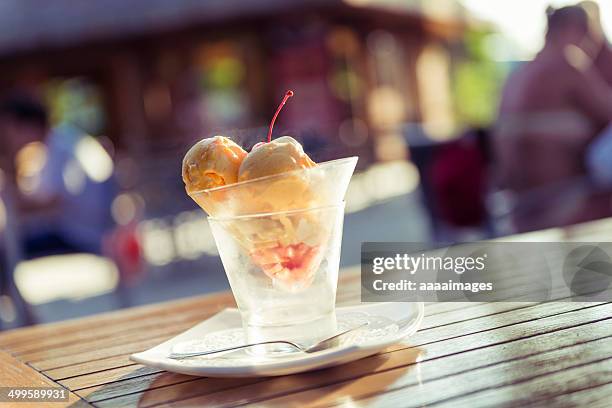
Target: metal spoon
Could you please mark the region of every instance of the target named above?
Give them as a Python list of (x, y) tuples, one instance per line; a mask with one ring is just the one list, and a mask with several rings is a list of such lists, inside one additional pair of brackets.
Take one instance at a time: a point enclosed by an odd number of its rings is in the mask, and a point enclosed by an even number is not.
[(183, 359), (192, 357), (209, 355), (237, 350), (261, 345), (276, 344), (283, 344), (288, 345), (304, 353), (312, 353), (339, 346), (343, 337), (344, 337), (348, 334), (368, 325), (370, 323), (367, 322), (342, 332), (323, 340), (308, 347), (290, 341), (284, 340), (269, 341), (242, 345), (219, 349), (195, 352), (177, 353), (170, 353), (167, 358), (174, 359)]

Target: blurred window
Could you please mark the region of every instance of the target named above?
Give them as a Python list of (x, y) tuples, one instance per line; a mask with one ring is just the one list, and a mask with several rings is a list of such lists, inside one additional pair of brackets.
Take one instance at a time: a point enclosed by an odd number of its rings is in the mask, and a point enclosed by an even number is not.
[(366, 80), (361, 64), (363, 56), (363, 50), (357, 34), (350, 27), (335, 27), (328, 35), (326, 40), (328, 49), (332, 58), (331, 67), (328, 80), (330, 89), (336, 98), (346, 106), (345, 117), (338, 126), (338, 135), (340, 142), (349, 148), (357, 148), (363, 146), (367, 141), (369, 134), (365, 116), (365, 108), (363, 102), (363, 96), (367, 87)]
[(250, 115), (250, 107), (246, 84), (246, 64), (239, 45), (235, 42), (229, 41), (223, 41), (218, 43), (208, 44), (199, 48), (196, 53), (195, 60), (198, 78), (198, 85), (201, 92), (201, 112), (202, 120), (209, 126), (215, 127), (242, 126), (246, 125)]
[(407, 79), (409, 75), (409, 69), (403, 47), (392, 33), (382, 30), (376, 30), (367, 35), (367, 46), (369, 53), (369, 61), (373, 75), (373, 87), (368, 95), (367, 106), (369, 120), (376, 134), (375, 145), (375, 152), (378, 159), (383, 160), (390, 160), (403, 159), (405, 155), (405, 145), (400, 126), (405, 122), (408, 113), (412, 108), (407, 85)]
[(450, 137), (454, 129), (454, 117), (451, 100), (450, 69), (450, 58), (447, 50), (440, 45), (436, 44), (429, 44), (423, 50), (419, 56), (417, 63), (417, 71), (421, 111), (424, 128), (430, 137), (437, 139), (446, 139)]
[(55, 126), (61, 123), (69, 124), (93, 135), (98, 135), (103, 132), (105, 125), (105, 113), (103, 107), (102, 93), (98, 86), (88, 79), (81, 77), (75, 78), (60, 78), (49, 81), (44, 87), (45, 99), (46, 99), (50, 110), (52, 125)]

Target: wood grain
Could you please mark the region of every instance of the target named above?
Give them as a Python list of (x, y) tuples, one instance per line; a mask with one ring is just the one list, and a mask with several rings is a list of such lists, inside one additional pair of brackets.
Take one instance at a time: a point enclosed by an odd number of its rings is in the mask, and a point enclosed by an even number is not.
[[(94, 360), (91, 356), (96, 356), (112, 354), (117, 352), (117, 345), (91, 353), (87, 352), (82, 355), (73, 356), (38, 363), (37, 368), (47, 365), (66, 364), (60, 367), (45, 370), (45, 374), (56, 380), (64, 379), (76, 375), (100, 371), (133, 364), (127, 359), (130, 353), (140, 350), (143, 344), (157, 344), (162, 341), (148, 339), (142, 342), (122, 346), (122, 350), (127, 350), (124, 356), (113, 356)], [(494, 317), (500, 324), (512, 324), (527, 320), (532, 320), (551, 314), (556, 314), (582, 308), (581, 304), (575, 303), (560, 304), (554, 303), (549, 303), (521, 309), (523, 311), (514, 316), (509, 316), (509, 310)], [(414, 344), (424, 344), (437, 338), (442, 339), (450, 337), (459, 333), (477, 332), (486, 328), (496, 328), (488, 321), (479, 321), (474, 318), (472, 322), (467, 320), (460, 331), (456, 327), (457, 322), (452, 325), (446, 325), (437, 329), (429, 334), (429, 330), (418, 332), (411, 340)], [(489, 304), (488, 308), (481, 307), (480, 312), (493, 311), (503, 309), (502, 304)], [(436, 318), (428, 319), (431, 325)], [(84, 363), (79, 361), (84, 359), (89, 359)]]
[[(247, 403), (255, 395), (260, 398), (295, 392), (344, 381), (350, 382), (364, 376), (370, 376), (393, 369), (402, 370), (411, 365), (418, 359), (422, 361), (438, 359), (471, 350), (478, 354), (484, 347), (506, 344), (511, 340), (537, 336), (541, 330), (530, 321), (517, 325), (498, 328), (486, 333), (478, 333), (446, 339), (423, 346), (417, 342), (411, 347), (382, 354), (344, 366), (318, 372), (268, 379), (263, 383), (249, 384), (233, 389), (232, 393), (221, 392), (209, 393), (205, 390), (200, 392), (200, 386), (211, 379), (195, 379), (188, 383), (182, 384), (177, 394), (188, 395), (199, 393), (204, 395), (189, 401), (194, 403), (209, 406), (221, 406)], [(549, 332), (553, 333), (564, 328), (571, 327), (589, 320), (597, 322), (609, 318), (612, 312), (612, 305), (603, 305), (596, 311), (588, 308), (568, 313), (561, 318), (556, 315), (548, 319), (542, 319), (543, 333)], [(116, 401), (96, 402), (100, 406), (111, 406), (115, 403), (126, 404), (138, 403), (142, 406), (167, 402), (166, 397), (172, 391), (166, 389), (151, 389), (143, 394), (132, 394)], [(104, 392), (112, 387), (95, 388), (95, 396), (92, 400), (105, 399)], [(485, 356), (485, 361), (500, 350), (495, 350)], [(571, 332), (568, 341), (575, 339), (575, 332)], [(465, 366), (459, 360), (454, 363), (458, 367)], [(597, 333), (601, 336), (601, 332), (585, 331), (585, 333)], [(602, 325), (601, 331), (605, 332), (608, 328)], [(81, 390), (80, 394), (85, 396), (85, 390)], [(155, 380), (151, 379), (153, 385)]]
[(72, 339), (80, 334), (93, 330), (92, 334), (99, 330), (120, 330), (123, 325), (133, 326), (135, 322), (150, 323), (165, 317), (169, 319), (176, 317), (178, 313), (186, 311), (201, 310), (203, 318), (235, 304), (230, 292), (225, 292), (208, 296), (184, 299), (122, 310), (55, 323), (32, 326), (13, 330), (8, 332), (0, 333), (0, 348), (7, 348), (19, 344), (31, 343), (36, 344), (41, 338), (48, 337), (65, 338)]
[[(62, 386), (71, 391), (70, 402), (75, 406), (92, 404), (98, 407), (133, 406), (237, 406), (253, 404), (264, 407), (373, 406), (403, 407), (428, 405), (457, 407), (490, 406), (580, 406), (609, 407), (612, 397), (612, 303), (570, 303), (561, 288), (552, 288), (552, 297), (558, 302), (540, 303), (529, 302), (473, 303), (446, 302), (426, 304), (426, 316), (420, 331), (405, 341), (369, 358), (325, 370), (273, 378), (227, 379), (202, 378), (170, 373), (133, 363), (127, 358), (131, 353), (144, 350), (174, 336), (225, 308), (235, 306), (229, 292), (146, 306), (48, 325), (42, 325), (0, 333), (0, 384)], [(517, 240), (566, 239), (576, 241), (607, 241), (612, 227), (612, 219), (559, 230), (552, 230), (511, 238)], [(342, 271), (337, 296), (338, 305), (359, 304), (361, 295), (359, 267)], [(523, 285), (527, 268), (499, 281), (504, 286)]]
[(552, 406), (577, 407), (604, 408), (609, 408), (612, 400), (612, 383), (597, 385), (573, 391), (567, 391), (567, 392), (554, 397), (550, 397), (542, 399), (539, 401), (532, 401), (529, 405), (535, 408), (546, 408)]
[[(533, 402), (546, 402), (548, 406), (552, 406), (547, 402), (568, 393), (575, 393), (589, 390), (600, 385), (607, 385), (612, 383), (611, 357), (592, 363), (579, 364), (573, 367), (569, 367), (546, 376), (529, 377), (518, 380), (514, 383), (497, 388), (487, 390), (446, 402), (443, 406), (454, 407), (468, 407), (488, 405), (503, 405), (524, 406)], [(610, 406), (609, 399), (606, 406)], [(571, 356), (567, 357), (572, 360)]]
[[(612, 342), (609, 337), (544, 352), (524, 358), (515, 358), (501, 363), (467, 371), (435, 380), (428, 380), (425, 369), (406, 371), (400, 376), (393, 370), (373, 375), (382, 377), (377, 380), (370, 379), (331, 385), (300, 394), (295, 394), (267, 401), (266, 406), (286, 406), (290, 402), (302, 406), (309, 401), (314, 401), (313, 406), (324, 405), (341, 397), (350, 396), (352, 401), (360, 400), (367, 405), (374, 400), (384, 399), (389, 406), (415, 407), (451, 401), (456, 407), (460, 402), (464, 394), (481, 393), (485, 390), (494, 390), (519, 381), (527, 381), (533, 378), (557, 374), (574, 367), (607, 361), (612, 357), (602, 358), (602, 355), (612, 355)], [(367, 385), (371, 382), (387, 381), (389, 385), (384, 393)], [(612, 381), (612, 371), (609, 376), (603, 375), (601, 381)], [(501, 401), (492, 399), (485, 404), (475, 404), (477, 405), (497, 404)], [(474, 401), (471, 396), (465, 406), (471, 406)], [(497, 399), (501, 392), (493, 392)]]
[(198, 322), (204, 320), (211, 315), (203, 313), (199, 308), (193, 310), (180, 311), (175, 315), (163, 315), (156, 319), (138, 319), (117, 326), (107, 325), (77, 332), (66, 335), (45, 337), (38, 340), (35, 343), (29, 342), (20, 343), (9, 347), (15, 354), (20, 356), (24, 356), (29, 353), (33, 353), (55, 349), (60, 350), (68, 348), (74, 345), (81, 345), (101, 342), (118, 341), (122, 341), (132, 336), (144, 333), (158, 332), (161, 330), (166, 330), (168, 326), (180, 325), (185, 322)]
[[(60, 387), (60, 386), (42, 375), (7, 353), (0, 351), (0, 383), (0, 387)], [(28, 408), (35, 408), (42, 407), (46, 408), (53, 407), (58, 407), (60, 403), (54, 402), (15, 402), (17, 403), (0, 402), (0, 406), (14, 406)], [(82, 406), (89, 406), (91, 405), (82, 400), (72, 392), (67, 391), (69, 398), (67, 402), (62, 402), (61, 404), (77, 407)]]

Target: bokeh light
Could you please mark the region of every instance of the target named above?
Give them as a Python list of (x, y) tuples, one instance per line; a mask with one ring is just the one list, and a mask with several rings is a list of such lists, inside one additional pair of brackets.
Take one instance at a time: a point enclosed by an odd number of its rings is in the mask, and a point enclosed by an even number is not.
[(139, 212), (143, 205), (143, 200), (141, 196), (137, 194), (123, 193), (117, 196), (113, 201), (111, 205), (111, 211), (114, 221), (119, 225), (127, 225), (136, 220)]
[(83, 170), (92, 181), (99, 183), (103, 182), (109, 179), (113, 172), (114, 165), (112, 159), (108, 153), (99, 142), (97, 142), (91, 135), (84, 135), (79, 141), (75, 149), (75, 156)]
[(15, 161), (17, 184), (20, 190), (25, 194), (32, 194), (39, 188), (42, 177), (41, 173), (47, 161), (47, 148), (43, 142), (31, 142), (22, 147), (17, 153), (15, 157)]
[(0, 198), (0, 232), (4, 231), (6, 227), (7, 223), (7, 214), (6, 207), (3, 201)]
[(369, 135), (369, 130), (365, 121), (358, 118), (351, 118), (343, 121), (340, 125), (338, 131), (339, 137), (343, 144), (350, 147), (358, 147), (365, 144)]
[(51, 256), (25, 261), (18, 264), (15, 270), (15, 282), (25, 300), (32, 304), (40, 304), (62, 299), (78, 300), (84, 298), (103, 294), (111, 291), (116, 288), (119, 278), (118, 272), (113, 262), (105, 258), (88, 254), (71, 254), (73, 255)]
[(66, 191), (75, 196), (80, 195), (84, 191), (87, 181), (87, 177), (84, 171), (77, 160), (72, 159), (66, 163), (62, 171), (62, 177)]

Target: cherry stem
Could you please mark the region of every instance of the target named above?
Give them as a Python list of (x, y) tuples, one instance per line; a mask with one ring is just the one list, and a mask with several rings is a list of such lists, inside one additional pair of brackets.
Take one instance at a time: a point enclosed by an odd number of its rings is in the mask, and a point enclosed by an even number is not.
[(270, 124), (269, 129), (267, 140), (268, 144), (272, 139), (272, 133), (275, 122), (279, 113), (289, 98), (293, 96), (294, 95), (293, 91), (289, 90), (285, 93), (285, 94), (283, 99), (277, 109), (274, 115)]

